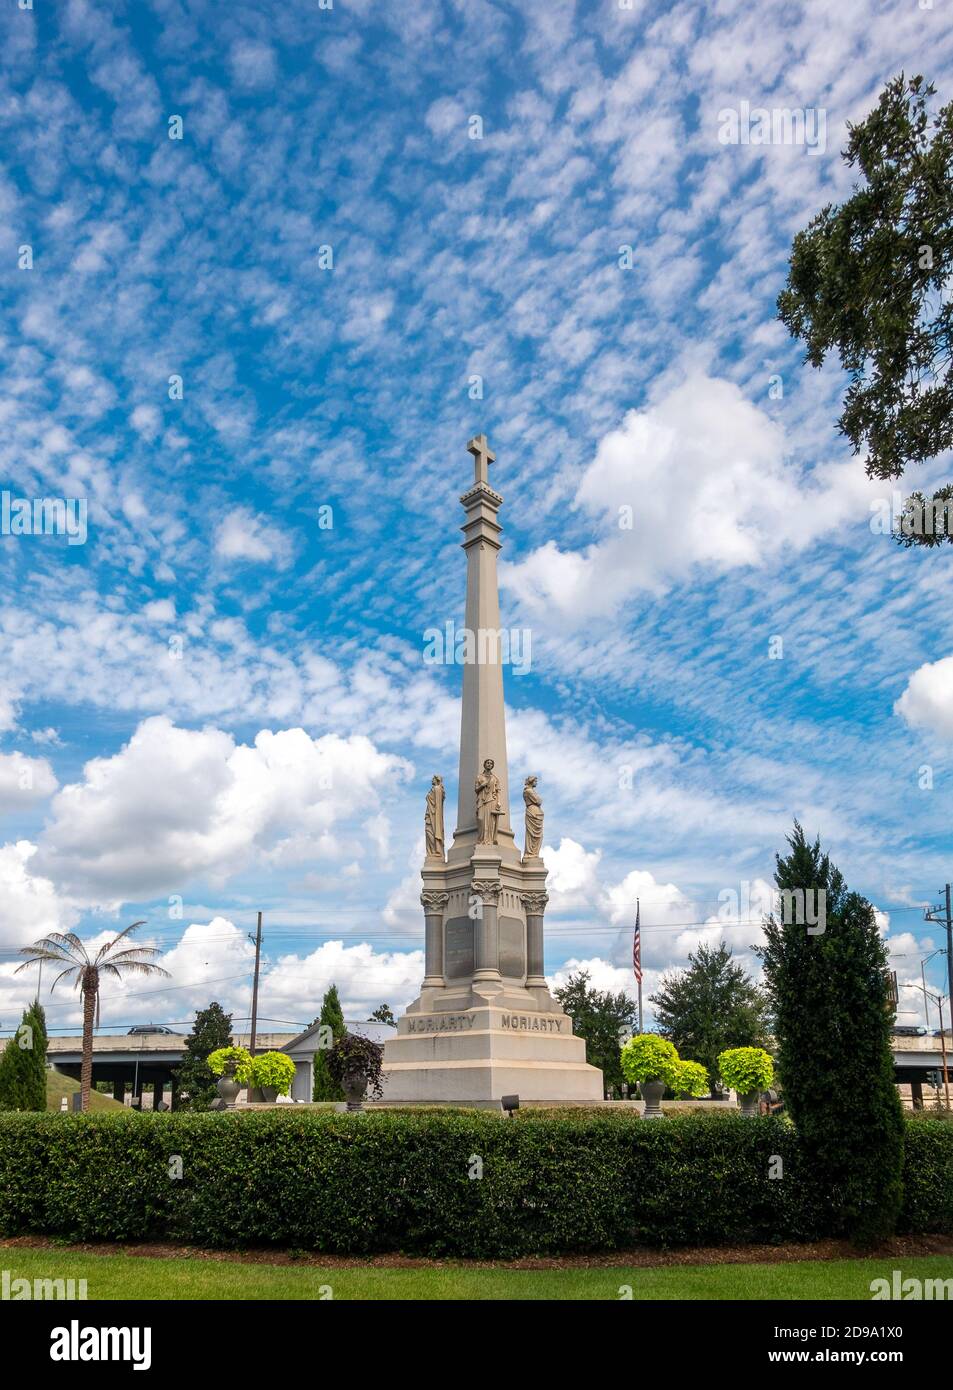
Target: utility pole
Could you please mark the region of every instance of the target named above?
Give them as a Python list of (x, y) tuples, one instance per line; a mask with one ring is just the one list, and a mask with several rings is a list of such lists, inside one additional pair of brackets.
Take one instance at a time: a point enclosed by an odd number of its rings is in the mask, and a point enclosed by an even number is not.
[(951, 1001), (951, 1009), (953, 1009), (953, 911), (951, 911), (951, 885), (948, 881), (943, 889), (944, 897), (944, 905), (928, 908), (925, 914), (925, 920), (945, 924), (948, 986), (947, 996)]
[(925, 959), (921, 959), (921, 985), (924, 998), (925, 1019), (927, 1031), (929, 1032), (930, 1026), (929, 1012), (927, 998), (927, 991), (925, 981)]
[(259, 983), (260, 958), (262, 931), (262, 914), (260, 910), (257, 915), (257, 931), (253, 938), (249, 932), (249, 939), (255, 941), (255, 958), (249, 1053), (254, 1057), (256, 1053), (256, 1037)]

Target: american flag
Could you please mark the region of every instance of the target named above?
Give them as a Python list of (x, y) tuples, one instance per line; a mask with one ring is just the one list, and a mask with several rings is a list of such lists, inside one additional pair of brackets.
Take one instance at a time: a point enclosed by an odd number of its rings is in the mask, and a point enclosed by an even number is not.
[(636, 920), (634, 928), (633, 945), (633, 969), (636, 981), (641, 985), (642, 981), (641, 950), (640, 915), (640, 905), (637, 899), (637, 909)]

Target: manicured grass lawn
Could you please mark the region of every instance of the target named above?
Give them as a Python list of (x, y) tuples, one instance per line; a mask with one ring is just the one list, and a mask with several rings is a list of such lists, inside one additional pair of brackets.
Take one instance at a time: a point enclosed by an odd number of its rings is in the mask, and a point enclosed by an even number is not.
[[(0, 1266), (9, 1269), (11, 1278), (87, 1278), (89, 1299), (206, 1300), (322, 1299), (330, 1288), (334, 1300), (616, 1300), (622, 1285), (631, 1285), (633, 1300), (870, 1299), (870, 1281), (878, 1276), (890, 1279), (898, 1258), (651, 1268), (569, 1268), (540, 1271), (459, 1266), (325, 1269), (304, 1264), (279, 1265), (201, 1258), (164, 1258), (76, 1253), (53, 1248), (37, 1250), (6, 1247), (0, 1254)], [(953, 1278), (953, 1257), (932, 1256), (902, 1259), (903, 1277)]]
[[(81, 1090), (79, 1081), (55, 1070), (48, 1070), (47, 1075), (47, 1110), (60, 1112), (62, 1096), (70, 1097)], [(90, 1094), (90, 1110), (110, 1110), (119, 1111), (123, 1106), (111, 1096), (92, 1090)]]

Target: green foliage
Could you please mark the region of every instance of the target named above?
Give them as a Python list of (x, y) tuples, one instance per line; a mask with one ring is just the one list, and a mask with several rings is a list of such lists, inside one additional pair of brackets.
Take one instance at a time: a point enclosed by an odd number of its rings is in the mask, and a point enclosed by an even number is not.
[(14, 1036), (9, 1039), (0, 1058), (0, 1110), (28, 1110), (45, 1111), (47, 1103), (46, 1063), (47, 1041), (44, 1009), (35, 1001), (23, 1013), (21, 1022)]
[(270, 1051), (251, 1058), (249, 1084), (256, 1088), (269, 1087), (277, 1088), (279, 1094), (286, 1095), (290, 1094), (295, 1072), (295, 1064), (291, 1057), (279, 1051)]
[[(345, 1099), (343, 1089), (330, 1072), (328, 1064), (328, 1048), (314, 1053), (313, 1101), (341, 1101)], [(343, 1038), (346, 1030), (343, 1012), (336, 987), (333, 983), (324, 995), (318, 1022), (330, 1028), (333, 1041)]]
[(848, 888), (817, 840), (811, 846), (798, 823), (789, 839), (790, 855), (777, 857), (776, 882), (780, 890), (825, 891), (827, 925), (822, 933), (809, 935), (804, 922), (767, 920), (761, 952), (777, 1037), (776, 1061), (782, 1080), (786, 1107), (800, 1135), (819, 1197), (837, 1216), (838, 1231), (864, 1246), (893, 1232), (902, 1200), (903, 1115), (894, 1083), (886, 952), (870, 902)]
[(228, 1046), (214, 1050), (207, 1059), (209, 1068), (214, 1075), (220, 1077), (224, 1075), (232, 1077), (242, 1085), (250, 1084), (252, 1058), (247, 1049), (240, 1046)]
[(706, 1068), (696, 1061), (679, 1059), (676, 1068), (674, 1079), (670, 1084), (676, 1096), (702, 1097), (709, 1094), (709, 1078)]
[[(808, 361), (817, 368), (835, 349), (851, 378), (838, 426), (857, 452), (868, 451), (867, 474), (885, 479), (901, 477), (907, 466), (936, 456), (953, 446), (953, 300), (949, 292), (953, 270), (953, 102), (931, 117), (929, 107), (936, 90), (919, 76), (907, 82), (902, 73), (883, 90), (877, 106), (858, 126), (850, 126), (845, 161), (864, 175), (847, 202), (838, 208), (828, 205), (794, 239), (786, 288), (778, 298), (778, 315), (792, 334), (806, 343)], [(900, 534), (900, 543), (935, 545), (953, 539), (953, 527), (938, 534)], [(946, 485), (932, 497), (943, 508), (953, 500), (953, 486)]]
[[(648, 1125), (630, 1111), (522, 1110), (512, 1121), (488, 1111), (372, 1111), (356, 1116), (285, 1106), (266, 1110), (215, 1114), (94, 1112), (82, 1116), (17, 1114), (0, 1115), (0, 1234), (5, 1238), (32, 1233), (71, 1240), (170, 1241), (228, 1248), (269, 1246), (359, 1255), (399, 1251), (433, 1257), (505, 1259), (526, 1255), (623, 1249), (639, 1244), (677, 1246), (815, 1239), (836, 1232), (840, 1213), (826, 1198), (818, 1201), (809, 1163), (791, 1123), (775, 1117), (744, 1120), (739, 1114), (687, 1115)], [(908, 1126), (908, 1202), (901, 1229), (953, 1232), (953, 1128), (928, 1119)], [(169, 1181), (169, 1156), (182, 1155), (182, 1180)], [(472, 1154), (483, 1157), (483, 1180), (468, 1178)], [(775, 1155), (783, 1159), (783, 1179), (770, 1179)]]
[(180, 1107), (195, 1110), (207, 1110), (217, 1095), (214, 1075), (208, 1065), (208, 1057), (213, 1052), (231, 1045), (232, 1016), (225, 1013), (217, 1002), (213, 1002), (205, 1009), (197, 1012), (191, 1033), (187, 1037), (183, 1060), (175, 1070), (174, 1087), (179, 1096), (177, 1103)]
[(369, 1023), (375, 1021), (395, 1026), (397, 1025), (397, 1020), (389, 1004), (383, 1003), (375, 1009), (368, 1019)]
[(372, 1095), (379, 1099), (383, 1096), (382, 1077), (383, 1046), (360, 1035), (346, 1032), (342, 1037), (337, 1039), (327, 1058), (328, 1069), (332, 1080), (342, 1088), (346, 1076), (355, 1074), (366, 1079)]
[(765, 1045), (769, 1035), (767, 999), (740, 964), (733, 962), (731, 948), (722, 943), (713, 949), (703, 945), (690, 957), (687, 969), (668, 973), (663, 976), (658, 991), (651, 996), (660, 1033), (672, 1041), (681, 1056), (699, 1061), (717, 1081), (718, 1074), (717, 1058), (727, 1048)]
[(626, 1079), (631, 1083), (661, 1080), (674, 1091), (679, 1078), (680, 1059), (673, 1044), (656, 1034), (647, 1033), (636, 1035), (628, 1040), (621, 1051), (621, 1068)]
[(625, 1079), (621, 1065), (621, 1038), (630, 1031), (637, 1017), (637, 1007), (633, 1000), (622, 991), (615, 993), (599, 991), (589, 986), (590, 974), (584, 970), (569, 976), (564, 986), (554, 991), (555, 996), (573, 1022), (573, 1033), (584, 1038), (586, 1045), (586, 1062), (602, 1070), (604, 1087), (607, 1093), (620, 1092)]
[(953, 1125), (939, 1116), (922, 1113), (910, 1117), (904, 1128), (903, 1205), (898, 1228), (905, 1232), (947, 1233), (953, 1230)]
[(740, 1047), (721, 1052), (717, 1062), (720, 1075), (726, 1086), (743, 1096), (769, 1089), (774, 1079), (773, 1063), (769, 1054), (761, 1048), (751, 1047)]

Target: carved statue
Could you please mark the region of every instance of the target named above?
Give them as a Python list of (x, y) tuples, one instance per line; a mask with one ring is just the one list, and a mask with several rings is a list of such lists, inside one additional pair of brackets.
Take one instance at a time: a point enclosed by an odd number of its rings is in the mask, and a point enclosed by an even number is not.
[(540, 857), (542, 844), (544, 816), (541, 799), (536, 789), (538, 779), (535, 775), (525, 778), (523, 794), (525, 806), (525, 838), (524, 859)]
[(442, 778), (435, 774), (426, 798), (425, 824), (426, 854), (428, 858), (439, 858), (443, 860), (445, 856), (444, 805), (445, 792)]
[(478, 832), (478, 845), (497, 844), (498, 823), (503, 813), (501, 801), (501, 782), (493, 773), (494, 763), (492, 759), (485, 759), (483, 765), (483, 771), (475, 783)]

